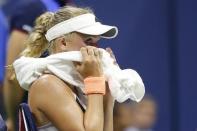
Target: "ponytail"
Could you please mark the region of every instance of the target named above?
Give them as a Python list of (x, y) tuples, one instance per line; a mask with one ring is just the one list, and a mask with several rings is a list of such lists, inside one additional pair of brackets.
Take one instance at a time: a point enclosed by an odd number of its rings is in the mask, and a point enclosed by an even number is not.
[(32, 33), (30, 35), (25, 44), (26, 44), (26, 48), (22, 53), (23, 56), (30, 57), (40, 57), (45, 50), (49, 47), (49, 44), (45, 36), (46, 31), (50, 28), (54, 18), (54, 14), (50, 12), (46, 12), (36, 19), (35, 24), (35, 26)]

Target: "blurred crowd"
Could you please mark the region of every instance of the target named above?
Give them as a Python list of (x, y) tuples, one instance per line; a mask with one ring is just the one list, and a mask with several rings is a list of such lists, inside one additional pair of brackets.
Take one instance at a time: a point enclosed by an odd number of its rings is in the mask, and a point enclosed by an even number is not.
[[(17, 112), (19, 104), (23, 101), (26, 101), (26, 92), (20, 88), (16, 82), (12, 78), (13, 74), (13, 70), (8, 67), (13, 63), (13, 61), (20, 56), (20, 52), (24, 49), (24, 43), (29, 33), (32, 29), (34, 24), (34, 20), (41, 14), (48, 10), (54, 11), (60, 7), (73, 2), (66, 0), (17, 0), (17, 2), (13, 0), (0, 1), (1, 8), (0, 9), (0, 61), (0, 112), (5, 121), (10, 131), (16, 130), (17, 124)], [(154, 126), (156, 121), (157, 111), (157, 104), (152, 97), (147, 95), (140, 103), (129, 101), (122, 103), (116, 103), (114, 110), (114, 131), (150, 131), (154, 130)]]
[(156, 120), (157, 112), (157, 105), (155, 100), (150, 96), (146, 95), (139, 104), (131, 101), (127, 101), (123, 103), (117, 103), (115, 104), (114, 115), (114, 131), (153, 131)]

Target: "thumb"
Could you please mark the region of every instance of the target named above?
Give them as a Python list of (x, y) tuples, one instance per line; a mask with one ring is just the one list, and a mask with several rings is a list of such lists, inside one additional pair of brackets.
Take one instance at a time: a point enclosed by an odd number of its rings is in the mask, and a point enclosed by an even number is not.
[(76, 70), (79, 70), (81, 66), (81, 63), (79, 62), (73, 62), (74, 66), (75, 66)]

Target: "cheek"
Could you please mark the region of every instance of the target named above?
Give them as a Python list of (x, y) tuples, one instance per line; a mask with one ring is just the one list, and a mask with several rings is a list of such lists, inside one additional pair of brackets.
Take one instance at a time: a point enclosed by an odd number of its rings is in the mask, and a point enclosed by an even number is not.
[(67, 50), (70, 51), (79, 51), (81, 48), (82, 47), (86, 46), (84, 42), (82, 41), (75, 41), (77, 40), (70, 42), (67, 46)]
[(82, 41), (76, 41), (72, 43), (70, 44), (72, 45), (70, 45), (72, 49), (73, 50), (77, 51), (81, 49), (81, 47), (83, 47), (87, 45)]
[(81, 48), (82, 47), (86, 46), (86, 45), (83, 41), (79, 41), (81, 42), (78, 42), (77, 47)]

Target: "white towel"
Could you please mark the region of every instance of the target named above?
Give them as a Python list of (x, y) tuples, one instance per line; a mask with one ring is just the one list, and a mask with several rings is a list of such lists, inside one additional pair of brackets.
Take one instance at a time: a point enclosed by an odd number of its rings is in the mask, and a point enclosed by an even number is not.
[[(77, 87), (82, 91), (83, 91), (84, 85), (83, 80), (80, 74), (78, 73), (73, 64), (73, 61), (81, 62), (82, 61), (82, 57), (80, 52), (78, 51), (69, 51), (71, 52), (66, 52), (54, 54), (49, 56), (45, 58), (40, 58), (22, 57), (16, 60), (13, 64), (15, 71), (17, 80), (19, 81), (20, 86), (26, 90), (29, 90), (31, 84), (47, 71), (55, 75), (63, 80), (68, 83)], [(128, 99), (139, 102), (143, 97), (145, 93), (145, 90), (143, 82), (141, 78), (137, 72), (131, 69), (127, 69), (121, 70), (118, 66), (114, 64), (114, 60), (111, 58), (109, 53), (103, 49), (100, 49), (103, 51), (102, 64), (103, 69), (105, 77), (108, 82), (111, 94), (118, 102), (123, 102), (127, 100)]]

